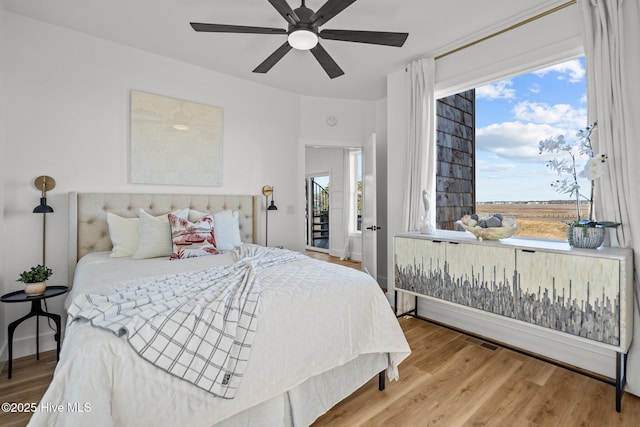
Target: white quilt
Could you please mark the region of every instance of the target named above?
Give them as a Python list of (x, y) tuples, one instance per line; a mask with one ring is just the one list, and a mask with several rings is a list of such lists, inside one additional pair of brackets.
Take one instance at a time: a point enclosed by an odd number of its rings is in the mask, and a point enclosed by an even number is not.
[(154, 277), (135, 279), (118, 283), (115, 291), (102, 294), (84, 294), (75, 298), (68, 309), (69, 321), (87, 320), (94, 326), (110, 331), (118, 336), (124, 335), (131, 346), (139, 355), (157, 367), (220, 397), (233, 398), (241, 381), (249, 359), (258, 321), (256, 311), (259, 301), (259, 284), (255, 270), (301, 259), (303, 255), (297, 252), (255, 246), (250, 248), (237, 248), (232, 252), (236, 261), (232, 264)]
[[(238, 413), (267, 401), (321, 374), (354, 361), (360, 355), (389, 353), (388, 377), (394, 380), (398, 375), (398, 364), (411, 352), (394, 315), (377, 283), (363, 272), (307, 258), (298, 261), (266, 267), (255, 272), (260, 283), (259, 323), (247, 369), (234, 399), (222, 399), (168, 374), (136, 355), (124, 338), (90, 326), (86, 321), (75, 321), (67, 327), (60, 360), (53, 380), (42, 400), (41, 410), (33, 416), (29, 425), (102, 426), (211, 426)], [(173, 268), (185, 271), (191, 268), (201, 268), (207, 262), (219, 263), (223, 258), (212, 256), (201, 259), (173, 261), (157, 260), (126, 261), (93, 255), (80, 262), (70, 299), (80, 294), (113, 289), (115, 283), (130, 277), (131, 272), (140, 277), (167, 273)], [(79, 407), (91, 409), (83, 412), (66, 410)], [(61, 411), (49, 410), (59, 405), (66, 409)]]

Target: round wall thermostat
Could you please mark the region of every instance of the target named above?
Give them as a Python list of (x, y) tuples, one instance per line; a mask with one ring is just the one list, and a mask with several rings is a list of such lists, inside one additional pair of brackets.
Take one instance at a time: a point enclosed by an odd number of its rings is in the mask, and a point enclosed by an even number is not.
[(335, 126), (337, 123), (337, 119), (335, 116), (331, 115), (326, 118), (327, 125), (331, 126)]

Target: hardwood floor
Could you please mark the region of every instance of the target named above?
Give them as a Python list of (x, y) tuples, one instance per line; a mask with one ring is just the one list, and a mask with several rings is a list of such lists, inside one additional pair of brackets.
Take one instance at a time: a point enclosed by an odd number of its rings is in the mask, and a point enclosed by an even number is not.
[(306, 250), (305, 253), (308, 256), (312, 258), (334, 263), (353, 268), (360, 270), (361, 268), (361, 262), (352, 260), (350, 259), (342, 260), (338, 257), (332, 256), (326, 253), (315, 251), (310, 250)]
[[(482, 341), (431, 323), (407, 317), (399, 320), (413, 352), (400, 366), (400, 382), (387, 381), (385, 391), (378, 391), (376, 377), (315, 422), (313, 427), (394, 426), (410, 427), (435, 426), (528, 426), (565, 426), (640, 426), (640, 398), (627, 393), (623, 396), (621, 413), (616, 413), (613, 386), (505, 348), (492, 346)], [(15, 360), (12, 380), (7, 379), (7, 365), (0, 373), (0, 402), (38, 403), (52, 378), (55, 365), (55, 351), (41, 353), (39, 362), (34, 355)], [(30, 413), (12, 413), (0, 412), (0, 426), (25, 426), (30, 417)], [(323, 254), (318, 254), (330, 261), (340, 261)], [(351, 267), (360, 268), (358, 264), (347, 260)]]
[[(7, 379), (8, 369), (7, 363), (0, 373), (0, 403), (13, 403), (30, 404), (39, 402), (51, 381), (56, 364), (56, 355), (55, 350), (40, 353), (40, 360), (37, 360), (35, 355), (13, 360), (12, 379)], [(0, 426), (9, 427), (25, 426), (30, 418), (31, 412), (5, 412), (4, 410), (0, 412)]]
[(312, 426), (447, 426), (563, 426), (640, 426), (640, 398), (627, 393), (623, 396), (621, 413), (615, 412), (615, 389), (611, 385), (505, 348), (494, 346), (477, 339), (425, 321), (407, 317), (399, 321), (413, 352), (400, 366), (400, 382), (387, 382), (386, 390), (379, 392), (376, 377), (315, 422)]

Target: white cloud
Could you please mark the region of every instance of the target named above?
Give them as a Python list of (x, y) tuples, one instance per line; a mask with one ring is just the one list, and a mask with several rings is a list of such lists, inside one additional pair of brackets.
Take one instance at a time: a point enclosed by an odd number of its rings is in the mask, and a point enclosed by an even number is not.
[(529, 91), (536, 94), (540, 92), (541, 90), (541, 86), (538, 84), (534, 84), (530, 86)]
[(534, 72), (537, 76), (542, 77), (550, 72), (555, 72), (559, 74), (557, 79), (563, 80), (568, 78), (569, 82), (574, 83), (582, 81), (585, 76), (585, 70), (579, 60), (575, 59), (541, 69)]
[(549, 105), (545, 103), (541, 103), (528, 101), (523, 101), (514, 106), (513, 111), (515, 118), (519, 120), (543, 124), (552, 124), (564, 127), (582, 128), (586, 126), (587, 122), (587, 112), (585, 108), (575, 108), (568, 104), (561, 104)]
[(493, 99), (511, 99), (515, 98), (516, 90), (512, 88), (513, 84), (512, 79), (507, 79), (500, 81), (481, 86), (475, 89), (476, 98)]
[(500, 159), (518, 162), (525, 162), (529, 163), (534, 162), (543, 164), (545, 158), (539, 154), (538, 142), (542, 140), (560, 135), (570, 136), (576, 132), (571, 129), (542, 124), (515, 122), (504, 122), (487, 126), (476, 130), (476, 148), (480, 151), (490, 152)]
[(512, 162), (506, 163), (497, 156), (492, 156), (491, 161), (483, 159), (477, 159), (476, 164), (477, 171), (481, 173), (484, 178), (491, 179), (496, 179), (503, 178), (510, 175), (516, 170), (517, 166), (516, 164)]

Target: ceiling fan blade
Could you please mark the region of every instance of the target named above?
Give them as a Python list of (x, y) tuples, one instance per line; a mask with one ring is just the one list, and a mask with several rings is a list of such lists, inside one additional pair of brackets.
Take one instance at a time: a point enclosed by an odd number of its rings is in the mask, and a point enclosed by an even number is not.
[(323, 47), (319, 44), (310, 50), (322, 67), (331, 79), (338, 77), (344, 74), (344, 72), (337, 64)]
[(408, 37), (408, 33), (385, 32), (371, 31), (339, 30), (326, 29), (321, 31), (318, 35), (323, 39), (353, 42), (402, 47)]
[(282, 45), (257, 67), (252, 72), (259, 73), (266, 73), (292, 49), (292, 48), (286, 40), (285, 43)]
[(312, 25), (317, 26), (321, 26), (327, 22), (349, 6), (357, 0), (328, 0), (325, 4), (312, 15), (310, 19)]
[(301, 21), (295, 12), (294, 12), (285, 0), (268, 0), (271, 5), (281, 14), (288, 23), (293, 25), (297, 24)]
[(233, 33), (243, 33), (266, 34), (287, 34), (287, 30), (280, 28), (259, 27), (249, 26), (229, 25), (221, 24), (199, 23), (190, 22), (190, 24), (195, 31), (202, 32), (210, 32)]

